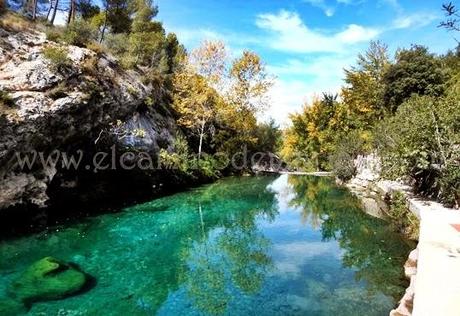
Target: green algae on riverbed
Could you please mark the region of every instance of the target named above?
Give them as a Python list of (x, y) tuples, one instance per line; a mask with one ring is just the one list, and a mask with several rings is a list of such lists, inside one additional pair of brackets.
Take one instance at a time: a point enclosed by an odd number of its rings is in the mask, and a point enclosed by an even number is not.
[(216, 183), (135, 206), (118, 213), (91, 218), (77, 225), (62, 227), (52, 234), (41, 234), (1, 243), (0, 248), (0, 292), (6, 292), (6, 286), (31, 264), (41, 258), (51, 255), (65, 261), (73, 262), (97, 279), (97, 285), (88, 292), (61, 300), (37, 303), (27, 312), (32, 315), (293, 315), (387, 315), (402, 295), (407, 284), (403, 276), (402, 267), (410, 247), (384, 221), (369, 216), (360, 209), (358, 201), (346, 191), (335, 186), (329, 178), (284, 175), (280, 177), (229, 178)]

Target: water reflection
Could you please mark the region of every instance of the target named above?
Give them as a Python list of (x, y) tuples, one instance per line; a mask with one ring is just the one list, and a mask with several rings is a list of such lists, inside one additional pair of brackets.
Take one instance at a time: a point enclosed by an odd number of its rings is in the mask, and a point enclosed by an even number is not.
[(119, 315), (327, 315), (387, 314), (405, 287), (401, 269), (408, 247), (397, 235), (393, 234), (384, 222), (364, 214), (359, 208), (358, 202), (346, 191), (336, 187), (329, 179), (294, 176), (231, 178), (190, 191), (166, 197), (133, 207), (121, 213), (101, 216), (75, 226), (63, 228), (52, 234), (25, 238), (0, 244), (0, 296), (9, 282), (32, 262), (49, 255), (79, 264), (81, 268), (97, 278), (99, 284), (89, 292), (63, 300), (32, 305), (29, 314), (56, 315), (61, 309), (67, 314), (83, 315), (104, 314), (108, 309)]
[(290, 176), (288, 181), (295, 193), (295, 197), (291, 201), (291, 205), (300, 208), (302, 212), (302, 218), (308, 218), (313, 225), (319, 223), (324, 241), (337, 240), (344, 251), (342, 260), (344, 266), (357, 270), (355, 276), (358, 281), (362, 280), (367, 282), (369, 292), (374, 293), (381, 292), (396, 299), (400, 298), (401, 293), (407, 286), (407, 281), (401, 273), (401, 269), (412, 246), (405, 242), (386, 222), (368, 215), (361, 211), (359, 201), (350, 194), (347, 190), (336, 187), (329, 178), (313, 177), (302, 177)]

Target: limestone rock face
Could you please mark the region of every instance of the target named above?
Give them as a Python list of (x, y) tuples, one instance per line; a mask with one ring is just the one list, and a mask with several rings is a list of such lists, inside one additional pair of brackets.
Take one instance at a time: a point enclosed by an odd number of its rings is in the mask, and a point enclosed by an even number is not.
[[(105, 130), (108, 134), (115, 122), (119, 121), (133, 129), (138, 122), (145, 129), (149, 137), (144, 139), (141, 135), (133, 135), (128, 141), (135, 146), (140, 145), (151, 153), (172, 145), (175, 122), (169, 112), (157, 113), (153, 104), (150, 114), (137, 114), (147, 96), (151, 97), (153, 88), (143, 83), (141, 71), (127, 71), (121, 68), (113, 57), (106, 55), (98, 55), (93, 51), (83, 48), (59, 44), (47, 41), (45, 34), (32, 31), (12, 32), (0, 28), (0, 91), (6, 92), (15, 104), (10, 106), (0, 103), (0, 209), (23, 203), (31, 203), (43, 207), (48, 199), (47, 189), (56, 172), (54, 167), (36, 163), (26, 170), (17, 164), (17, 155), (27, 155), (37, 152), (42, 152), (46, 155), (56, 150), (63, 151), (73, 149), (81, 143), (94, 145), (95, 141)], [(51, 61), (44, 57), (44, 50), (48, 47), (60, 47), (66, 50), (70, 65), (64, 69), (56, 70)]]

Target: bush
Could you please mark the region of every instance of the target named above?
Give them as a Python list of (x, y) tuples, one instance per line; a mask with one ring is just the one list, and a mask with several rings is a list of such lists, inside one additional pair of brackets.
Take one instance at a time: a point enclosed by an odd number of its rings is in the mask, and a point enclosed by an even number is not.
[(361, 133), (357, 130), (355, 130), (346, 137), (340, 140), (336, 145), (336, 147), (332, 154), (329, 157), (329, 162), (332, 167), (333, 171), (338, 178), (343, 181), (347, 181), (354, 177), (356, 173), (355, 159), (360, 155), (366, 153), (365, 139), (367, 138), (367, 133)]
[(16, 13), (11, 12), (7, 12), (2, 15), (2, 16), (0, 20), (0, 27), (1, 27), (7, 30), (15, 32), (20, 32), (28, 30), (33, 28), (33, 27), (32, 23), (20, 15)]
[(2, 106), (11, 107), (9, 108), (14, 107), (15, 104), (13, 99), (11, 98), (7, 92), (3, 91), (0, 90), (0, 105)]
[(94, 41), (92, 41), (86, 45), (86, 48), (91, 50), (97, 54), (97, 56), (101, 56), (105, 54), (106, 52), (106, 48), (100, 44)]
[(68, 57), (68, 53), (66, 49), (58, 47), (49, 46), (45, 48), (44, 47), (43, 53), (45, 58), (49, 60), (54, 71), (61, 71), (66, 68), (71, 66), (71, 61)]
[(81, 66), (81, 68), (85, 73), (90, 75), (93, 76), (97, 76), (98, 74), (98, 59), (96, 56), (92, 56), (90, 57), (85, 59)]
[(110, 52), (116, 56), (120, 57), (124, 55), (127, 51), (129, 47), (128, 37), (127, 34), (122, 33), (120, 34), (111, 34), (107, 35), (105, 42), (104, 42)]
[(47, 92), (46, 95), (52, 99), (55, 100), (66, 97), (68, 89), (63, 81), (55, 87)]
[(419, 221), (417, 217), (409, 210), (406, 199), (405, 195), (401, 192), (397, 191), (393, 195), (389, 204), (389, 209), (388, 214), (393, 224), (395, 224), (408, 238), (416, 240), (419, 236)]
[(382, 168), (385, 176), (392, 178), (401, 178), (408, 177), (414, 184), (416, 192), (439, 200), (450, 206), (459, 204), (460, 170), (460, 109), (458, 105), (460, 100), (460, 94), (454, 92), (443, 98), (413, 96), (399, 108), (394, 117), (388, 118), (381, 124), (376, 135), (377, 145), (382, 161)]
[(63, 30), (57, 27), (48, 27), (45, 32), (47, 40), (55, 42), (59, 42), (62, 41), (63, 34)]
[(76, 19), (68, 25), (64, 31), (63, 36), (63, 40), (69, 44), (84, 47), (94, 40), (96, 39), (97, 30), (89, 23), (87, 21), (80, 19)]

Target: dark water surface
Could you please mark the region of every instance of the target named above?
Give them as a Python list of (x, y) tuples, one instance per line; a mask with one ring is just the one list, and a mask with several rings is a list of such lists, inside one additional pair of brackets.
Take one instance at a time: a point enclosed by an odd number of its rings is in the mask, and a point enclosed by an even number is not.
[(337, 187), (327, 178), (283, 175), (279, 177), (253, 177), (224, 179), (216, 183), (135, 206), (116, 214), (102, 215), (72, 226), (63, 227), (51, 234), (40, 234), (0, 243), (0, 296), (4, 294), (7, 285), (34, 261), (50, 256), (78, 264), (82, 269), (96, 278), (97, 284), (88, 292), (58, 301), (35, 303), (29, 311), (29, 315), (292, 315), (387, 315), (407, 287), (402, 268), (410, 246), (394, 232), (385, 221), (371, 217), (360, 209), (358, 201), (345, 190)]

